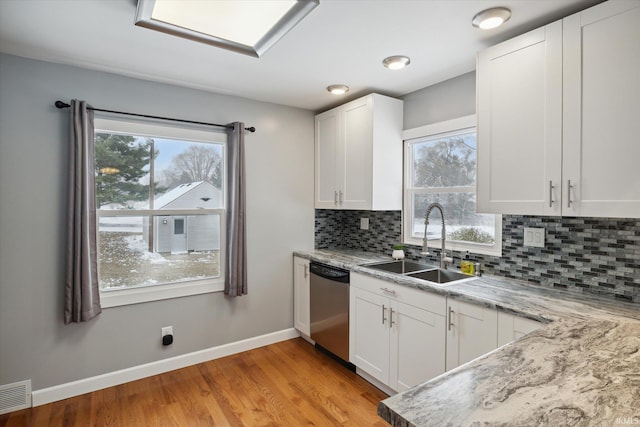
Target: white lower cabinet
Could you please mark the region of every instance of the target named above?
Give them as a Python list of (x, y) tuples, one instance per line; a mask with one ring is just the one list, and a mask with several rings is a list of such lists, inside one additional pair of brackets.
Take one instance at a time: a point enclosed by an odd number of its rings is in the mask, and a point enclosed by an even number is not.
[(447, 327), (446, 350), (446, 371), (461, 365), (495, 349), (498, 347), (497, 336), (498, 314), (496, 309), (468, 303), (449, 298), (447, 306)]
[(310, 291), (309, 260), (297, 257), (294, 257), (294, 327), (309, 338), (310, 335)]
[(350, 346), (351, 362), (370, 376), (396, 391), (401, 392), (445, 372), (445, 323), (446, 301), (445, 297), (401, 286), (352, 272), (350, 294)]
[(498, 346), (502, 346), (518, 339), (525, 335), (538, 329), (543, 325), (540, 322), (506, 313), (502, 312), (498, 312)]
[(368, 276), (352, 272), (350, 291), (350, 360), (369, 381), (378, 382), (396, 392), (402, 392), (481, 356), (542, 327), (542, 323), (490, 308), (395, 284)]

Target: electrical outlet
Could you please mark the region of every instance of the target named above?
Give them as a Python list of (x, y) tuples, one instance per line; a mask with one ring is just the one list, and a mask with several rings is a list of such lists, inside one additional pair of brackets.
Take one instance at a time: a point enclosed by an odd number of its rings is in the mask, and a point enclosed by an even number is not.
[(524, 227), (524, 246), (533, 247), (538, 247), (545, 248), (545, 228), (536, 228)]
[(360, 229), (363, 230), (369, 230), (369, 218), (360, 218)]
[(173, 331), (172, 326), (168, 326), (166, 327), (162, 327), (161, 330), (161, 337), (163, 337), (167, 335), (173, 335)]

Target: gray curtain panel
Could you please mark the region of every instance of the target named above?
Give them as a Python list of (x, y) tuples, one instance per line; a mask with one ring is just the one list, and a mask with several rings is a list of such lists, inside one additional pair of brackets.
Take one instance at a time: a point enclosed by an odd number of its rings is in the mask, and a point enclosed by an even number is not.
[(96, 215), (95, 177), (94, 166), (94, 135), (93, 112), (85, 101), (71, 100), (69, 131), (70, 135), (68, 221), (66, 263), (64, 319), (65, 324), (87, 321), (97, 316), (101, 311), (97, 272)]
[(245, 210), (245, 173), (244, 124), (240, 122), (234, 122), (228, 133), (227, 153), (227, 210), (226, 233), (226, 253), (225, 294), (234, 297), (247, 294), (246, 241)]

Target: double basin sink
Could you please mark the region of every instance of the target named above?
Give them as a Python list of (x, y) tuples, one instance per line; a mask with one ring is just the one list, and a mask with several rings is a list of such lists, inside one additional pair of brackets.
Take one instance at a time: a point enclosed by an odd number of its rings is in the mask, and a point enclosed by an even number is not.
[(408, 277), (416, 278), (440, 285), (450, 285), (461, 282), (475, 279), (475, 277), (463, 274), (455, 271), (440, 269), (428, 264), (405, 260), (400, 260), (396, 261), (387, 261), (361, 265), (361, 266), (373, 269), (401, 275)]

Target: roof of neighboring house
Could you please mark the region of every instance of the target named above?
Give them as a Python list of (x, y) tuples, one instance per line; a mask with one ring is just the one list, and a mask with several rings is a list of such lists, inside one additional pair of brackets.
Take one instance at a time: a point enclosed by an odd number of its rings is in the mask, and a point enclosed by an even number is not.
[[(219, 196), (220, 190), (207, 181), (198, 181), (180, 185), (154, 199), (154, 209), (161, 209), (178, 199), (193, 191), (197, 191), (202, 193), (209, 194), (215, 197)], [(209, 200), (203, 200), (202, 203), (203, 205)], [(202, 207), (206, 206), (193, 206), (193, 208)]]

